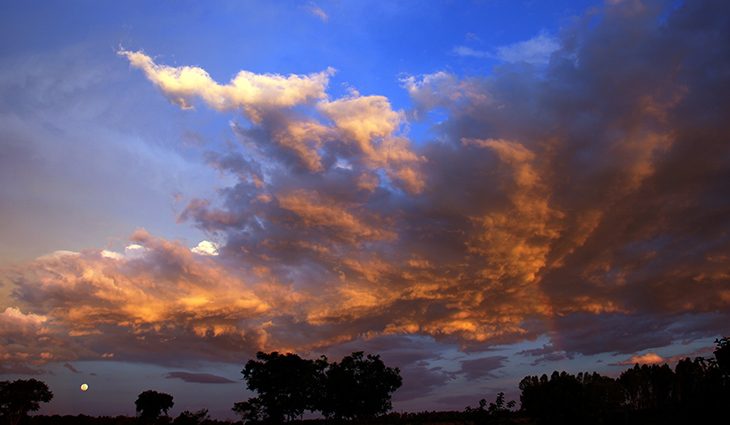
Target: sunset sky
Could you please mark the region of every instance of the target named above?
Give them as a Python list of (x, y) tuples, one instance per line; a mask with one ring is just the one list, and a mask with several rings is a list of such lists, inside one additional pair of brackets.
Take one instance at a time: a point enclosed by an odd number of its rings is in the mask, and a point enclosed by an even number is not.
[(40, 413), (133, 414), (136, 395), (149, 388), (174, 395), (174, 413), (207, 407), (216, 418), (233, 418), (232, 403), (249, 398), (239, 370), (258, 351), (291, 351), (312, 359), (325, 353), (332, 361), (358, 350), (380, 354), (387, 365), (400, 367), (404, 385), (394, 396), (395, 411), (462, 409), (501, 391), (516, 399), (521, 377), (556, 370), (596, 371), (613, 376), (634, 363), (675, 362), (679, 357), (710, 356), (714, 339), (730, 331), (730, 3), (725, 0), (435, 1), (2, 1), (0, 10), (0, 380), (36, 378), (47, 382), (55, 397)]

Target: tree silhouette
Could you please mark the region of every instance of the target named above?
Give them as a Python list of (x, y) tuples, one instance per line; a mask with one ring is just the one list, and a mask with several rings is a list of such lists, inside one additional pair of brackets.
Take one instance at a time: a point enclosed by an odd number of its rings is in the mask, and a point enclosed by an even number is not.
[(206, 409), (202, 409), (195, 412), (186, 411), (188, 410), (182, 412), (177, 416), (173, 422), (173, 425), (201, 425), (205, 421), (209, 419), (208, 410)]
[(255, 360), (249, 360), (242, 371), (248, 389), (256, 392), (257, 396), (234, 404), (233, 411), (240, 415), (245, 423), (279, 423), (300, 418), (305, 410), (322, 412), (326, 418), (343, 419), (370, 417), (385, 413), (391, 409), (391, 395), (402, 383), (399, 369), (386, 367), (379, 356), (356, 352), (343, 358), (341, 362), (330, 364), (324, 356), (316, 360), (303, 359), (294, 353), (281, 354), (277, 352), (268, 353), (258, 352)]
[(465, 418), (476, 424), (489, 422), (491, 418), (499, 418), (504, 417), (512, 413), (511, 411), (517, 403), (513, 400), (506, 402), (505, 396), (504, 392), (499, 392), (496, 396), (494, 402), (487, 403), (486, 399), (479, 400), (478, 407), (474, 408), (467, 406), (465, 409), (464, 414)]
[(730, 337), (723, 337), (715, 340), (716, 348), (714, 351), (714, 355), (720, 371), (725, 378), (730, 378)]
[(0, 382), (0, 413), (9, 425), (15, 425), (31, 411), (37, 411), (40, 407), (41, 402), (47, 403), (53, 398), (53, 394), (45, 383), (41, 381), (33, 379), (26, 380), (4, 381)]
[(264, 418), (264, 408), (259, 397), (249, 398), (249, 401), (238, 402), (234, 403), (232, 410), (241, 417), (244, 424), (254, 424), (263, 422)]
[(391, 394), (403, 384), (399, 369), (386, 367), (378, 355), (369, 355), (365, 357), (363, 352), (355, 352), (348, 356), (344, 357), (341, 362), (331, 364), (326, 373), (325, 390), (325, 397), (320, 410), (325, 416), (336, 420), (371, 417), (386, 413), (392, 408), (391, 399)]
[(234, 411), (242, 415), (244, 420), (280, 423), (285, 420), (290, 421), (301, 416), (305, 410), (315, 410), (319, 401), (323, 372), (327, 365), (327, 361), (324, 357), (316, 361), (304, 359), (293, 353), (281, 354), (277, 352), (267, 353), (259, 352), (256, 356), (257, 360), (249, 360), (242, 371), (248, 389), (254, 391), (259, 395), (248, 401), (234, 405)]
[(137, 400), (135, 401), (136, 411), (142, 421), (146, 423), (150, 423), (156, 420), (160, 416), (163, 411), (166, 416), (169, 410), (174, 404), (172, 395), (151, 390), (147, 390), (139, 394)]
[(545, 375), (525, 377), (518, 386), (522, 392), (520, 397), (522, 410), (538, 419), (540, 423), (551, 424), (606, 423), (613, 413), (619, 409), (623, 400), (623, 393), (621, 388), (613, 379), (594, 373), (580, 373), (576, 375), (555, 371), (549, 378)]
[(674, 398), (674, 384), (675, 378), (674, 373), (667, 364), (661, 365), (641, 365), (636, 364), (634, 367), (623, 372), (620, 376), (618, 380), (626, 392), (627, 404), (634, 409), (660, 409), (669, 406), (672, 402)]

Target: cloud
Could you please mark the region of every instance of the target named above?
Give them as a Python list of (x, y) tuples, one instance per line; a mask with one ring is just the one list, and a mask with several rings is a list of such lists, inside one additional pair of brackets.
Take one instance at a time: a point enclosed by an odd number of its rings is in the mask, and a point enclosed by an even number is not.
[(480, 358), (461, 361), (461, 368), (460, 373), (463, 373), (468, 380), (473, 380), (491, 376), (493, 371), (503, 367), (507, 358), (506, 356), (489, 356)]
[[(236, 142), (205, 158), (212, 167), (232, 179), (214, 198), (192, 200), (178, 218), (198, 226), (220, 244), (217, 257), (196, 254), (183, 244), (136, 231), (124, 253), (100, 250), (52, 255), (15, 268), (8, 280), (14, 310), (5, 313), (1, 330), (19, 342), (8, 352), (17, 364), (40, 364), (50, 360), (98, 359), (113, 352), (115, 360), (161, 362), (206, 359), (238, 362), (241, 354), (263, 349), (316, 352), (385, 337), (383, 348), (403, 343), (399, 337), (423, 337), (470, 352), (547, 336), (551, 343), (541, 352), (524, 352), (538, 361), (604, 353), (630, 356), (676, 343), (717, 336), (726, 329), (730, 300), (728, 193), (730, 127), (723, 112), (730, 109), (728, 75), (706, 70), (724, 68), (730, 53), (723, 43), (712, 49), (698, 48), (730, 30), (723, 16), (723, 2), (689, 2), (676, 10), (668, 3), (653, 3), (641, 9), (606, 4), (598, 21), (587, 15), (562, 31), (556, 49), (543, 37), (521, 46), (524, 60), (544, 60), (545, 44), (552, 49), (549, 62), (539, 69), (509, 60), (484, 77), (462, 77), (443, 71), (401, 79), (414, 105), (410, 111), (395, 110), (388, 97), (354, 92), (334, 100), (325, 92), (331, 72), (287, 76), (241, 72), (228, 84), (215, 83), (202, 68), (160, 66), (142, 52), (120, 52), (172, 101), (186, 109), (198, 98), (215, 110), (241, 110), (243, 120), (230, 125)], [(396, 355), (412, 359), (408, 370), (425, 377), (424, 388), (454, 377), (417, 353), (399, 351)], [(433, 125), (434, 139), (412, 144), (407, 136), (407, 120), (424, 120), (436, 109), (446, 117)], [(501, 366), (504, 359), (487, 356), (462, 365), (468, 377)], [(503, 51), (506, 58), (519, 58), (517, 47)]]
[(510, 63), (517, 63), (522, 62), (540, 64), (544, 64), (548, 62), (552, 53), (556, 51), (561, 47), (559, 41), (555, 38), (543, 33), (541, 33), (536, 36), (528, 40), (498, 47), (495, 55), (499, 60)]
[(485, 58), (490, 58), (494, 56), (488, 52), (480, 50), (477, 50), (467, 46), (455, 46), (452, 51), (455, 55), (464, 57)]
[(174, 371), (167, 374), (164, 378), (171, 379), (179, 379), (189, 383), (217, 384), (221, 384), (236, 383), (236, 382), (224, 377), (219, 376), (211, 374), (203, 373), (192, 373), (181, 371)]
[(476, 49), (462, 45), (456, 46), (452, 49), (452, 53), (458, 56), (464, 57), (496, 59), (506, 63), (521, 63), (538, 64), (543, 65), (548, 63), (551, 55), (561, 48), (560, 40), (545, 33), (541, 33), (532, 38), (524, 41), (498, 47), (492, 51), (487, 51)]
[(197, 246), (191, 249), (191, 252), (201, 255), (210, 256), (218, 256), (218, 244), (205, 240), (200, 242)]
[(0, 372), (5, 373), (26, 373), (39, 374), (43, 372), (35, 368), (56, 358), (53, 347), (58, 341), (48, 326), (48, 317), (31, 313), (25, 313), (16, 307), (7, 307), (0, 316), (0, 359), (3, 365)]
[(282, 152), (271, 148), (271, 144), (298, 159), (298, 164), (311, 173), (321, 173), (327, 171), (323, 163), (323, 156), (327, 157), (327, 169), (332, 168), (338, 158), (349, 160), (365, 175), (383, 169), (393, 182), (410, 192), (418, 193), (424, 186), (419, 166), (424, 160), (413, 152), (408, 139), (398, 133), (403, 123), (403, 113), (393, 110), (388, 99), (382, 95), (363, 96), (353, 89), (347, 97), (329, 100), (325, 89), (335, 69), (330, 68), (319, 73), (299, 75), (256, 74), (242, 70), (226, 85), (217, 84), (203, 68), (189, 66), (177, 67), (156, 64), (151, 57), (143, 53), (120, 50), (118, 54), (127, 58), (132, 66), (141, 70), (174, 103), (184, 109), (191, 109), (193, 100), (200, 97), (206, 105), (220, 111), (241, 110), (253, 127), (238, 131), (245, 139), (257, 139), (261, 146), (274, 151), (265, 153), (281, 156)]
[[(108, 256), (99, 251), (89, 251), (71, 255), (41, 257), (29, 265), (30, 269), (20, 268), (10, 278), (16, 286), (13, 296), (17, 301), (47, 314), (24, 313), (14, 308), (8, 308), (0, 318), (2, 336), (16, 342), (2, 345), (8, 351), (3, 356), (11, 360), (41, 364), (53, 360), (94, 360), (114, 357), (117, 361), (143, 359), (165, 363), (165, 347), (175, 346), (176, 359), (198, 358), (204, 345), (209, 358), (220, 360), (230, 350), (254, 351), (265, 346), (266, 333), (257, 321), (279, 302), (272, 304), (254, 293), (254, 286), (210, 262), (212, 257), (196, 255), (183, 245), (155, 238), (140, 229), (132, 237), (134, 247), (131, 255)], [(266, 283), (272, 291), (277, 291), (275, 283)], [(28, 337), (18, 338), (19, 333)]]
[(222, 85), (215, 82), (206, 71), (198, 67), (173, 67), (156, 64), (152, 58), (143, 53), (120, 50), (118, 54), (127, 58), (132, 66), (142, 70), (150, 81), (157, 85), (171, 101), (184, 109), (190, 109), (194, 99), (199, 97), (208, 105), (218, 110), (243, 109), (252, 120), (260, 120), (260, 114), (271, 108), (288, 108), (325, 97), (325, 89), (334, 69), (329, 69), (316, 74), (283, 76), (276, 74), (256, 74), (246, 71), (239, 72), (228, 84)]
[(305, 7), (305, 8), (309, 13), (318, 18), (323, 22), (327, 23), (329, 19), (329, 15), (320, 7), (313, 2), (309, 2)]
[(634, 364), (647, 365), (665, 363), (666, 359), (659, 355), (653, 352), (648, 352), (641, 355), (635, 355), (628, 359), (624, 361), (617, 363), (619, 365), (636, 365)]
[(63, 364), (63, 367), (67, 369), (73, 373), (77, 374), (82, 373), (71, 364), (67, 362)]

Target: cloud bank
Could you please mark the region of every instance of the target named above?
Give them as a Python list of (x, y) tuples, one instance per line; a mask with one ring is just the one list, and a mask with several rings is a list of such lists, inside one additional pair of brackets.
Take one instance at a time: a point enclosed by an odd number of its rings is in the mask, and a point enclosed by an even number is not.
[[(242, 354), (265, 350), (318, 351), (357, 341), (423, 335), (470, 351), (547, 336), (552, 342), (535, 356), (612, 353), (636, 356), (650, 348), (721, 334), (730, 316), (730, 126), (726, 118), (730, 103), (730, 48), (730, 24), (724, 1), (689, 2), (674, 10), (670, 2), (628, 1), (604, 6), (564, 29), (547, 63), (540, 69), (519, 61), (498, 66), (490, 76), (462, 77), (442, 71), (402, 79), (413, 104), (411, 111), (396, 111), (386, 97), (353, 92), (334, 100), (326, 91), (333, 69), (306, 75), (255, 74), (243, 70), (225, 85), (214, 81), (203, 68), (162, 66), (142, 52), (119, 52), (174, 104), (187, 110), (198, 103), (219, 111), (241, 113), (231, 127), (238, 143), (227, 151), (208, 154), (209, 165), (236, 179), (218, 198), (193, 200), (179, 217), (213, 235), (221, 244), (201, 244), (197, 250), (138, 231), (130, 238), (135, 247), (122, 254), (97, 250), (51, 255), (14, 268), (3, 280), (13, 288), (12, 303), (0, 317), (0, 354), (4, 363), (26, 368), (52, 361), (104, 358), (171, 364), (188, 360), (240, 361)], [(436, 109), (448, 117), (433, 127), (434, 139), (415, 142), (408, 139), (407, 118), (424, 120)], [(470, 380), (502, 366), (504, 358), (491, 356), (461, 363)], [(424, 387), (450, 378), (431, 366), (416, 363), (412, 374), (424, 377)]]

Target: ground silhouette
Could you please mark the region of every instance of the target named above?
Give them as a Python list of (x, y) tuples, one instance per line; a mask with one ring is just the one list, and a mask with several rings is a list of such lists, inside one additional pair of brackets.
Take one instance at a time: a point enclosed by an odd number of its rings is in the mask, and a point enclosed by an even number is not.
[[(0, 382), (0, 411), (2, 423), (12, 425), (138, 425), (142, 423), (186, 425), (263, 424), (267, 423), (316, 424), (346, 423), (365, 424), (543, 425), (600, 424), (637, 425), (721, 424), (727, 422), (730, 399), (730, 337), (717, 338), (713, 356), (680, 359), (673, 369), (667, 364), (635, 365), (613, 378), (590, 372), (574, 374), (555, 371), (549, 375), (527, 376), (520, 383), (520, 407), (499, 392), (490, 404), (483, 397), (475, 407), (466, 407), (463, 411), (404, 413), (389, 413), (391, 395), (401, 384), (399, 369), (385, 366), (378, 356), (355, 352), (338, 362), (329, 363), (325, 357), (314, 360), (303, 359), (294, 353), (258, 353), (256, 359), (248, 361), (242, 372), (248, 387), (258, 395), (235, 405), (234, 410), (243, 417), (239, 422), (212, 420), (205, 409), (195, 412), (184, 411), (174, 419), (165, 415), (174, 402), (171, 395), (149, 391), (142, 392), (136, 403), (138, 417), (110, 417), (25, 415), (53, 397), (45, 383), (34, 379)], [(301, 420), (304, 410), (323, 412), (323, 419)]]

